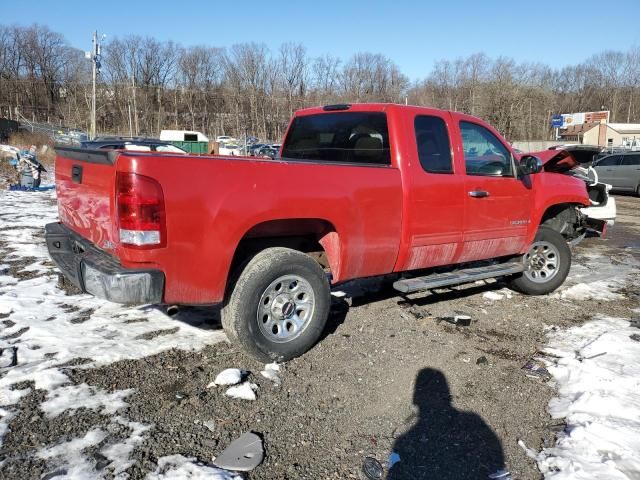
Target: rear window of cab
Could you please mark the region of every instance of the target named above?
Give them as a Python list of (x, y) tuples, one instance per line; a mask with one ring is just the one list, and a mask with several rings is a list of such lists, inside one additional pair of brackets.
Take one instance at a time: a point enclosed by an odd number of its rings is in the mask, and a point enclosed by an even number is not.
[(296, 117), (293, 121), (283, 147), (281, 158), (332, 163), (364, 164), (373, 165), (391, 165), (387, 119), (386, 114), (382, 112), (337, 112)]

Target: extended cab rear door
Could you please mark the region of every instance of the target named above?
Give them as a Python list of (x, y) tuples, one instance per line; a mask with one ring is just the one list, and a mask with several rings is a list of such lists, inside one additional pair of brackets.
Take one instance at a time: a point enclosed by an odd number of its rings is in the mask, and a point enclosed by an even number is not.
[(516, 171), (516, 164), (513, 152), (494, 129), (473, 117), (452, 113), (458, 153), (463, 157), (465, 170), (464, 183), (465, 196), (463, 246), (458, 262), (464, 262), (492, 258), (520, 253), (526, 245), (528, 231), (530, 227), (532, 206), (532, 185), (530, 177), (518, 178)]
[(450, 132), (452, 120), (449, 112), (419, 108), (404, 108), (402, 112), (403, 126), (395, 132), (398, 145), (402, 148), (402, 172), (404, 197), (403, 206), (403, 222), (404, 228), (401, 248), (395, 270), (400, 271), (425, 268), (455, 263), (462, 243), (465, 201), (464, 190), (464, 170), (460, 155), (453, 150)]

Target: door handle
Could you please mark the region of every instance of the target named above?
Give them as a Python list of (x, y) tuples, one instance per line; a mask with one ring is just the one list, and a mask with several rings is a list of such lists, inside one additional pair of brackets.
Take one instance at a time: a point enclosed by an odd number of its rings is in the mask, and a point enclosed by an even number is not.
[(477, 190), (473, 191), (470, 191), (468, 195), (474, 198), (484, 198), (489, 196), (489, 192), (485, 191)]
[(82, 174), (83, 170), (82, 166), (77, 165), (73, 165), (72, 168), (72, 181), (75, 183), (82, 183)]

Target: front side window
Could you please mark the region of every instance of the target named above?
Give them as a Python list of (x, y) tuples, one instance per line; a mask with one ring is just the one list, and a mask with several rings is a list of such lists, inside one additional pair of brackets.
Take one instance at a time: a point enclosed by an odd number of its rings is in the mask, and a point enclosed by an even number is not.
[(433, 173), (453, 173), (451, 151), (447, 126), (442, 118), (433, 116), (416, 116), (414, 123), (417, 149), (420, 163), (422, 167), (426, 172)]
[(381, 112), (337, 112), (296, 117), (291, 126), (282, 150), (282, 158), (328, 162), (389, 165), (391, 162), (386, 114)]
[(640, 165), (640, 155), (636, 154), (632, 154), (634, 155), (626, 155), (622, 157), (622, 165), (628, 165), (626, 166), (636, 165)]
[(460, 128), (462, 137), (464, 154), (467, 175), (494, 176), (513, 176), (512, 159), (511, 153), (494, 134), (483, 126), (469, 122), (460, 122)]
[(606, 157), (599, 161), (598, 161), (596, 166), (616, 166), (620, 164), (620, 156), (609, 156), (611, 157)]

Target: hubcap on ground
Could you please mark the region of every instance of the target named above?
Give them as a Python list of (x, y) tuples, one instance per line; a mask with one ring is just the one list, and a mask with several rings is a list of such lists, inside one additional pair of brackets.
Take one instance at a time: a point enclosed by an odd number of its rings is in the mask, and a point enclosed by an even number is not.
[(556, 276), (558, 272), (559, 262), (559, 251), (554, 245), (546, 241), (539, 241), (533, 243), (523, 259), (525, 268), (524, 275), (530, 280), (536, 283), (544, 283), (549, 281)]
[(286, 275), (275, 280), (266, 288), (261, 296), (257, 310), (257, 320), (260, 330), (269, 340), (279, 343), (288, 342), (298, 337), (307, 326), (314, 312), (315, 296), (311, 285), (304, 279), (296, 275)]

